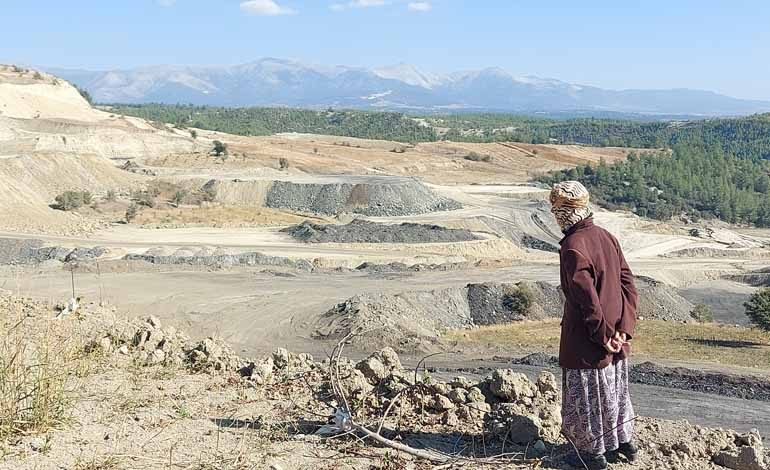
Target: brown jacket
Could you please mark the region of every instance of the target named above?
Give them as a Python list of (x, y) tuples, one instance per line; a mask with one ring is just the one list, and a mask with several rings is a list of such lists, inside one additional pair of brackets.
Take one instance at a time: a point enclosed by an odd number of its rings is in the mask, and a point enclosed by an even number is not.
[(589, 369), (602, 368), (629, 355), (631, 349), (625, 345), (623, 352), (613, 355), (602, 346), (609, 341), (617, 330), (625, 332), (629, 337), (633, 336), (636, 320), (637, 294), (632, 274), (625, 260), (618, 242), (610, 233), (594, 224), (591, 217), (571, 226), (560, 243), (561, 286), (566, 298), (561, 335), (559, 360), (561, 367), (569, 369)]

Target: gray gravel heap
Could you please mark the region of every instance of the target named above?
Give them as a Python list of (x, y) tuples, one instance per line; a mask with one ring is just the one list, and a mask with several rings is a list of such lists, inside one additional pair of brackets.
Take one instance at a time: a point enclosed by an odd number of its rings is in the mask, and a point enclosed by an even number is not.
[(15, 264), (36, 264), (51, 260), (65, 262), (98, 258), (107, 251), (103, 247), (83, 248), (66, 248), (58, 246), (43, 246), (43, 241), (36, 239), (22, 239), (0, 238), (0, 265)]
[(140, 254), (129, 254), (124, 257), (125, 260), (140, 261), (144, 261), (152, 264), (167, 265), (219, 266), (233, 266), (237, 265), (256, 266), (274, 266), (287, 267), (307, 271), (313, 271), (313, 264), (306, 260), (293, 260), (289, 258), (271, 256), (256, 252), (248, 252), (237, 254), (221, 254), (201, 255), (197, 254), (187, 255), (182, 255), (174, 254), (170, 255)]
[(266, 206), (271, 208), (286, 209), (294, 211), (334, 215), (342, 213), (356, 213), (371, 216), (401, 216), (460, 209), (462, 204), (437, 194), (417, 180), (386, 183), (337, 183), (321, 184), (315, 183), (307, 184), (284, 181), (275, 181), (268, 191), (266, 198)]
[(397, 225), (388, 225), (357, 219), (345, 225), (320, 225), (305, 221), (301, 224), (288, 227), (282, 230), (298, 240), (308, 243), (425, 243), (448, 242), (461, 242), (480, 239), (470, 231), (461, 229), (450, 229), (436, 225), (427, 225), (412, 223), (404, 223)]

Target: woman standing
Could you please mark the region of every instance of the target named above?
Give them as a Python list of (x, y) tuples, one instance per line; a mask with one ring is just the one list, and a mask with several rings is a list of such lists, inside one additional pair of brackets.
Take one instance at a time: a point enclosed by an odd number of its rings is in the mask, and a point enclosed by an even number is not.
[(589, 205), (589, 193), (583, 185), (575, 180), (555, 184), (550, 196), (552, 211), (564, 234), (560, 244), (560, 270), (561, 286), (566, 298), (561, 334), (559, 361), (563, 371), (562, 406), (563, 432), (577, 449), (579, 453), (570, 457), (570, 463), (576, 467), (600, 470), (606, 469), (608, 461), (615, 461), (622, 455), (631, 462), (636, 458), (637, 450), (632, 441), (634, 415), (628, 387), (628, 357), (636, 320), (637, 294), (632, 275), (616, 239), (605, 230), (595, 225)]

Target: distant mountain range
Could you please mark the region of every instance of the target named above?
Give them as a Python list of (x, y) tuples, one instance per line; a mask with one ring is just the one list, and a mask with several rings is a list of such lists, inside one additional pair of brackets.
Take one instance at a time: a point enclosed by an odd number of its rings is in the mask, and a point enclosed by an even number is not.
[(98, 103), (186, 103), (203, 105), (238, 106), (339, 107), (365, 109), (409, 110), (430, 112), (481, 111), (520, 112), (524, 113), (543, 112), (633, 113), (655, 115), (741, 115), (770, 111), (770, 101), (742, 100), (707, 91), (687, 89), (649, 90), (611, 90), (572, 84), (557, 80), (529, 76), (516, 77), (497, 67), (442, 75), (426, 73), (409, 64), (372, 69), (338, 66), (315, 66), (282, 59), (266, 58), (251, 63), (224, 67), (180, 66), (154, 66), (125, 70), (97, 71), (43, 68), (89, 91)]

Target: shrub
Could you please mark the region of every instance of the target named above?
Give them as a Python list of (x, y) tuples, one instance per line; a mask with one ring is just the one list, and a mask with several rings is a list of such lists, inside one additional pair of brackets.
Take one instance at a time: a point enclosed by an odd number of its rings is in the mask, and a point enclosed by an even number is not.
[(143, 206), (150, 207), (150, 208), (155, 207), (155, 197), (150, 190), (144, 190), (142, 191), (135, 191), (132, 198), (136, 200), (136, 204)]
[(33, 75), (33, 78), (36, 80), (42, 80), (43, 78), (39, 71), (35, 71)]
[(135, 219), (138, 213), (139, 209), (136, 203), (131, 203), (126, 210), (125, 215), (125, 219), (126, 223), (129, 223)]
[(770, 331), (770, 289), (766, 288), (758, 291), (751, 296), (748, 301), (744, 303), (745, 311), (746, 314), (753, 325), (765, 331)]
[(483, 162), (490, 162), (493, 158), (489, 155), (481, 155), (475, 152), (471, 152), (463, 158), (470, 161)]
[(191, 138), (196, 139), (198, 135), (196, 130), (192, 129), (191, 128), (189, 132), (191, 137)]
[(85, 205), (91, 204), (92, 200), (92, 196), (90, 192), (86, 191), (66, 191), (60, 194), (55, 197), (55, 207), (60, 210), (67, 211), (75, 210)]
[(713, 309), (709, 306), (701, 303), (696, 305), (691, 312), (690, 316), (698, 322), (703, 323), (709, 323), (714, 321)]
[(290, 164), (287, 158), (282, 157), (280, 158), (279, 159), (279, 165), (281, 170), (285, 170), (289, 168)]
[(177, 207), (179, 207), (186, 199), (188, 195), (188, 191), (183, 189), (176, 191), (172, 197), (171, 202)]
[(214, 140), (213, 144), (214, 146), (213, 151), (216, 157), (217, 156), (227, 155), (228, 150), (227, 149), (227, 145), (218, 140)]
[(117, 200), (117, 196), (115, 191), (113, 190), (108, 190), (105, 196), (105, 200), (112, 202), (116, 201)]
[(530, 288), (523, 284), (519, 284), (508, 292), (503, 298), (502, 303), (504, 307), (515, 313), (524, 314), (528, 313), (535, 302), (534, 294)]

